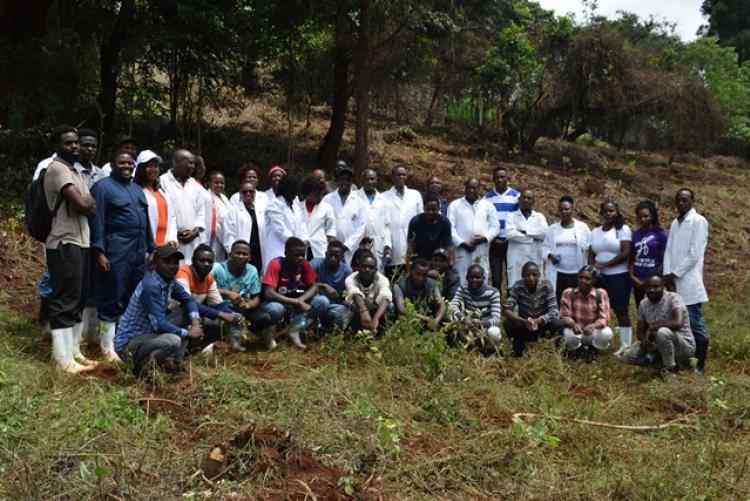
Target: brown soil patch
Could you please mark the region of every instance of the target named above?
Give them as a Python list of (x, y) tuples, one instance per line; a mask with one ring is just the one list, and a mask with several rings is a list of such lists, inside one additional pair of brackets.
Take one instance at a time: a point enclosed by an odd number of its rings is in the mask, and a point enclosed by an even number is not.
[(604, 399), (604, 395), (600, 389), (592, 386), (579, 385), (573, 384), (568, 390), (574, 397), (584, 399), (596, 398), (602, 400)]
[(82, 374), (83, 377), (88, 378), (93, 378), (113, 384), (122, 384), (122, 376), (120, 371), (116, 367), (100, 364), (94, 370)]
[(254, 471), (263, 472), (271, 469), (278, 472), (278, 477), (264, 494), (264, 499), (347, 499), (346, 495), (338, 483), (342, 473), (338, 468), (328, 466), (316, 459), (312, 451), (295, 443), (289, 436), (275, 429), (261, 428), (250, 426), (235, 435), (231, 440), (219, 443), (211, 448), (203, 464), (204, 474), (220, 473), (212, 475), (211, 480), (217, 479), (227, 473), (231, 475), (233, 465), (240, 462), (251, 465)]
[(646, 410), (653, 413), (662, 414), (666, 420), (671, 420), (683, 416), (687, 416), (695, 414), (702, 414), (708, 411), (704, 404), (693, 405), (675, 397), (670, 396), (662, 400), (646, 402), (641, 403), (641, 407)]

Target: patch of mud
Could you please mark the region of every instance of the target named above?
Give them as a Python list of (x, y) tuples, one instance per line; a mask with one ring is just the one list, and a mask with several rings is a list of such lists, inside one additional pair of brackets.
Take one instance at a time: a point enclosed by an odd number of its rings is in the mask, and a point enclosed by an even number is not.
[(588, 399), (595, 398), (600, 400), (604, 400), (604, 396), (602, 392), (599, 388), (591, 386), (573, 384), (568, 390), (568, 392), (577, 398), (584, 399)]

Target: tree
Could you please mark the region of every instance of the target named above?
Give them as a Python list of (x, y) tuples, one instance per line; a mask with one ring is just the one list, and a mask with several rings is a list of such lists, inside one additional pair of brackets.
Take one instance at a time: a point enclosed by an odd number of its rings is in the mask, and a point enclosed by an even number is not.
[(734, 47), (737, 51), (740, 63), (750, 59), (750, 3), (744, 0), (704, 0), (701, 9), (703, 15), (708, 17), (708, 25), (701, 28), (704, 34), (718, 36), (720, 44), (725, 47)]
[(370, 84), (369, 70), (370, 60), (370, 47), (369, 43), (370, 35), (371, 13), (370, 0), (359, 0), (359, 20), (356, 62), (355, 90), (356, 112), (354, 166), (357, 177), (367, 168), (368, 142), (369, 100)]

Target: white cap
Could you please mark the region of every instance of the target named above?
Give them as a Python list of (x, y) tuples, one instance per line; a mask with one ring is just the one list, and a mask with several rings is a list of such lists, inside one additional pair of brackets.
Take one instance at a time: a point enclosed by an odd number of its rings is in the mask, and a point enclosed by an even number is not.
[(138, 155), (136, 160), (136, 164), (139, 165), (145, 164), (149, 162), (154, 159), (158, 160), (159, 164), (163, 164), (163, 159), (161, 157), (151, 150), (142, 150)]

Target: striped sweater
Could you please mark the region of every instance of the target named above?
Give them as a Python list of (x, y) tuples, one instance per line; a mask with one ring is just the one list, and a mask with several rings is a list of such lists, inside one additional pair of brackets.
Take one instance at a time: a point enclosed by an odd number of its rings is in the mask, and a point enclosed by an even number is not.
[(467, 286), (461, 286), (449, 304), (449, 310), (453, 318), (457, 320), (461, 320), (466, 317), (479, 318), (483, 327), (486, 328), (499, 325), (501, 320), (501, 298), (500, 293), (496, 288), (488, 286), (485, 283), (481, 288), (475, 291), (470, 290)]

